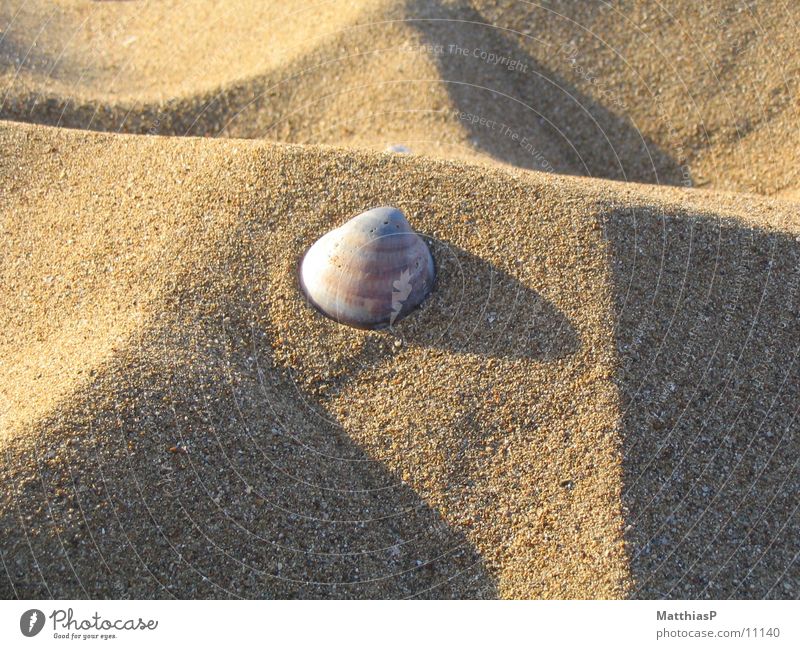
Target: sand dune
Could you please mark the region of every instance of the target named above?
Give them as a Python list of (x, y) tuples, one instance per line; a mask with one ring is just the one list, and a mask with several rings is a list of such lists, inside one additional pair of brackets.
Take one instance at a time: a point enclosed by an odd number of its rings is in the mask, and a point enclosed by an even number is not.
[(774, 7), (721, 1), (704, 5), (682, 0), (658, 6), (561, 2), (548, 6), (456, 1), (390, 3), (382, 1), (299, 3), (208, 2), (188, 13), (172, 2), (66, 2), (56, 6), (38, 1), (6, 3), (0, 15), (3, 99), (0, 116), (72, 127), (138, 133), (254, 137), (297, 143), (353, 145), (381, 149), (393, 141), (404, 141), (419, 153), (466, 159), (482, 158), (530, 168), (634, 181), (709, 187), (792, 197), (800, 184), (794, 162), (800, 148), (797, 130), (798, 8), (790, 2)]
[[(475, 598), (800, 597), (797, 394), (800, 387), (800, 216), (797, 205), (796, 8), (675, 2), (657, 7), (561, 2), (541, 6), (502, 2), (204, 3), (190, 13), (174, 2), (5, 2), (0, 11), (0, 241), (0, 478), (1, 594), (6, 597), (469, 597)], [(389, 332), (358, 332), (330, 322), (307, 306), (296, 285), (297, 260), (312, 241), (360, 211), (379, 204), (397, 205), (430, 241), (439, 273), (437, 288), (420, 310)], [(379, 154), (389, 143), (404, 143), (420, 156)]]
[[(17, 595), (91, 595), (426, 596), (616, 597), (632, 592), (632, 577), (642, 579), (642, 594), (779, 595), (796, 588), (797, 571), (787, 559), (796, 546), (793, 394), (796, 390), (798, 222), (780, 202), (707, 194), (655, 189), (505, 172), (423, 159), (217, 140), (132, 138), (9, 125), (2, 129), (2, 147), (25, 165), (4, 168), (5, 235), (14, 254), (4, 258), (4, 454), (4, 557)], [(431, 302), (393, 335), (346, 330), (310, 311), (295, 286), (294, 267), (306, 243), (364, 205), (391, 198), (432, 238), (443, 280)], [(711, 552), (739, 568), (711, 577), (718, 563), (693, 562)], [(769, 216), (756, 228), (748, 215), (755, 211)], [(777, 567), (789, 565), (791, 570), (774, 586)], [(87, 240), (70, 242), (69, 224)], [(52, 223), (65, 226), (53, 241)]]

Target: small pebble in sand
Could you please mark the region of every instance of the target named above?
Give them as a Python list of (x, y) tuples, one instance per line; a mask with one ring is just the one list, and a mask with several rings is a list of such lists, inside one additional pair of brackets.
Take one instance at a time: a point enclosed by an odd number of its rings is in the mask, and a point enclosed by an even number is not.
[(411, 148), (401, 144), (393, 144), (386, 147), (385, 152), (389, 153), (402, 154), (411, 154), (412, 152)]

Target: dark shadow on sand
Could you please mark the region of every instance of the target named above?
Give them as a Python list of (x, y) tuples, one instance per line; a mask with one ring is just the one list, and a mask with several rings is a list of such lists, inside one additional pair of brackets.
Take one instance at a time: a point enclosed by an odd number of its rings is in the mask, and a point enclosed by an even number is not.
[[(300, 390), (274, 362), (268, 336), (256, 327), (243, 306), (242, 284), (234, 284), (211, 296), (194, 296), (188, 305), (214, 301), (227, 317), (191, 315), (191, 306), (161, 317), (173, 327), (152, 330), (131, 345), (134, 352), (95, 378), (84, 399), (36, 427), (38, 459), (21, 447), (8, 450), (13, 461), (32, 468), (17, 484), (6, 485), (20, 507), (21, 520), (9, 510), (0, 522), (3, 560), (11, 575), (0, 578), (0, 596), (32, 598), (221, 598), (496, 598), (495, 583), (466, 536), (450, 527), (415, 491), (352, 442), (337, 423), (317, 416), (306, 407), (315, 397)], [(67, 425), (76, 431), (67, 444), (55, 428)], [(164, 354), (162, 368), (152, 369), (153, 356)], [(23, 521), (33, 546), (28, 547), (19, 520)], [(224, 268), (217, 277), (224, 284), (229, 271)]]
[(800, 422), (797, 397), (800, 392), (800, 244), (794, 237), (701, 216), (663, 213), (651, 207), (609, 212), (605, 226), (612, 256), (616, 306), (616, 341), (621, 365), (616, 378), (623, 406), (624, 501), (629, 553), (636, 584), (635, 596), (646, 598), (795, 598), (800, 597), (800, 515), (797, 495), (800, 490)]
[[(548, 362), (574, 354), (580, 349), (581, 342), (577, 330), (562, 311), (546, 298), (520, 281), (511, 273), (463, 249), (448, 243), (426, 238), (436, 263), (437, 275), (434, 289), (420, 306), (390, 328), (377, 330), (364, 339), (362, 333), (329, 320), (309, 303), (306, 321), (297, 323), (312, 336), (323, 326), (323, 331), (334, 329), (336, 335), (358, 337), (360, 346), (353, 345), (354, 352), (343, 358), (339, 353), (326, 359), (327, 365), (338, 378), (339, 387), (358, 374), (360, 367), (373, 365), (398, 353), (395, 344), (401, 344), (403, 349), (418, 347), (446, 350), (450, 353), (478, 355), (487, 358)], [(529, 261), (521, 260), (516, 268), (521, 272)], [(296, 297), (307, 302), (298, 287)]]
[[(437, 266), (437, 284), (420, 311), (397, 324), (395, 333), (410, 344), (444, 349), (453, 353), (466, 353), (498, 358), (549, 361), (576, 353), (580, 347), (580, 339), (576, 329), (565, 315), (548, 299), (522, 282), (513, 274), (463, 249), (446, 242), (428, 241)], [(514, 261), (515, 270), (521, 272), (532, 260)]]
[[(34, 70), (40, 73), (50, 73), (58, 70), (60, 66), (67, 65), (63, 60), (59, 61), (54, 59), (37, 48), (37, 43), (22, 43), (18, 41), (12, 29), (4, 33), (0, 32), (0, 72), (10, 72), (15, 74), (22, 70)], [(2, 95), (0, 93), (0, 100), (5, 92), (5, 88)]]
[[(438, 0), (407, 0), (409, 22), (418, 29), (429, 48), (439, 52), (434, 58), (455, 106), (465, 115), (458, 117), (469, 130), (477, 147), (501, 161), (525, 168), (646, 183), (677, 185), (691, 183), (687, 170), (649, 139), (643, 136), (632, 122), (578, 90), (575, 86), (541, 62), (531, 57), (517, 42), (521, 36), (495, 26), (467, 2), (446, 4)], [(507, 59), (506, 65), (488, 62), (488, 55)], [(569, 51), (565, 49), (553, 54), (568, 59)], [(474, 123), (470, 116), (475, 116), (485, 121)]]

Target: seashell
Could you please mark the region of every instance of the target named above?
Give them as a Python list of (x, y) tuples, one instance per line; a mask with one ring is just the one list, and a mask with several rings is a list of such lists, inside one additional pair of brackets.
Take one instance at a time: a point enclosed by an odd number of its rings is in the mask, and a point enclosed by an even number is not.
[(389, 153), (404, 154), (412, 154), (412, 149), (402, 144), (394, 144), (386, 147), (385, 152)]
[(435, 277), (434, 262), (428, 247), (421, 237), (415, 233), (401, 211), (393, 207), (378, 207), (359, 214), (338, 228), (327, 233), (309, 248), (301, 261), (299, 275), (300, 286), (308, 299), (320, 312), (340, 323), (363, 329), (377, 329), (392, 325), (419, 305), (431, 291)]

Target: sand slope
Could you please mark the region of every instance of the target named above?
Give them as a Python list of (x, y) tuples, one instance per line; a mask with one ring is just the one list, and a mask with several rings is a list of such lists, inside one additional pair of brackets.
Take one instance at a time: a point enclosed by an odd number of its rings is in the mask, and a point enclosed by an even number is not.
[[(798, 286), (800, 221), (794, 206), (769, 199), (613, 183), (337, 149), (276, 146), (265, 142), (131, 137), (5, 123), (0, 129), (3, 256), (0, 295), (3, 501), (0, 505), (4, 595), (26, 597), (448, 597), (797, 596), (800, 590), (797, 501)], [(337, 326), (310, 309), (297, 290), (294, 271), (300, 254), (317, 236), (367, 206), (395, 203), (432, 242), (441, 280), (430, 302), (391, 332), (361, 332)]]
[(544, 5), (460, 0), (392, 3), (379, 0), (307, 3), (207, 2), (188, 13), (173, 2), (50, 3), (38, 1), (7, 2), (0, 11), (0, 116), (71, 127), (138, 133), (255, 137), (298, 143), (348, 144), (382, 150), (390, 142), (403, 141), (417, 152), (466, 159), (480, 158), (536, 169), (660, 184), (687, 185), (780, 195), (793, 200), (800, 184), (794, 162), (800, 147), (797, 130), (798, 6), (794, 3), (744, 3), (728, 0), (699, 4), (686, 0), (663, 3), (581, 3), (561, 1)]
[[(798, 211), (798, 4), (727, 1), (521, 3), (495, 0), (265, 2), (208, 0), (187, 11), (182, 2), (8, 1), (0, 6), (0, 474), (0, 595), (7, 597), (765, 597), (800, 598), (797, 393), (800, 387), (800, 215)], [(358, 332), (333, 324), (308, 307), (296, 288), (296, 262), (314, 239), (357, 213), (380, 204), (397, 205), (429, 240), (440, 273), (436, 290), (421, 310), (389, 332)], [(406, 144), (417, 156), (379, 154), (389, 143)]]

